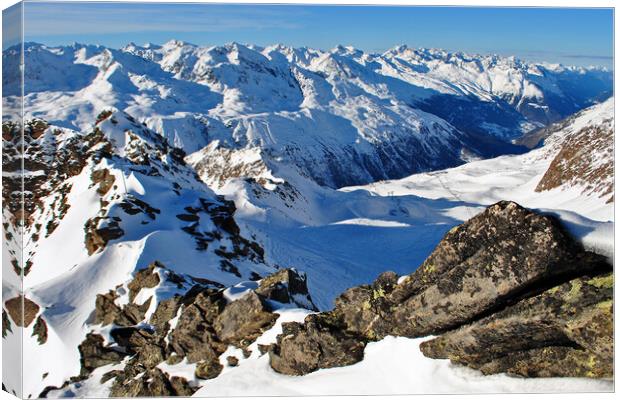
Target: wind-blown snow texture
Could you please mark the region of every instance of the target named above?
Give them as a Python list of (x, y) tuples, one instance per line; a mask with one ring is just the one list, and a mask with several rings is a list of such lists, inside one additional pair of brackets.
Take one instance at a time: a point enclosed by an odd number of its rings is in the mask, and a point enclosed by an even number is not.
[[(613, 252), (613, 203), (608, 193), (592, 190), (583, 179), (561, 180), (558, 186), (537, 191), (537, 186), (569, 139), (584, 134), (584, 128), (599, 127), (604, 139), (613, 132), (613, 98), (569, 118), (546, 141), (544, 146), (527, 154), (485, 158), (525, 150), (509, 142), (531, 129), (556, 121), (610, 95), (611, 73), (601, 70), (525, 64), (514, 59), (399, 47), (382, 54), (369, 54), (344, 46), (327, 51), (279, 46), (263, 48), (236, 44), (204, 48), (172, 40), (164, 45), (128, 46), (119, 50), (79, 44), (54, 48), (28, 42), (25, 47), (25, 119), (40, 128), (27, 145), (26, 156), (38, 161), (25, 171), (4, 172), (4, 179), (24, 177), (34, 199), (26, 228), (26, 257), (25, 296), (40, 306), (36, 316), (46, 321), (47, 340), (41, 345), (31, 325), (24, 329), (24, 395), (38, 396), (48, 385), (58, 386), (80, 372), (78, 345), (91, 330), (111, 340), (106, 330), (93, 321), (96, 295), (115, 290), (123, 302), (128, 294), (122, 292), (137, 270), (156, 260), (187, 279), (200, 278), (228, 287), (268, 274), (280, 267), (294, 267), (306, 272), (312, 299), (321, 310), (330, 309), (334, 298), (348, 287), (369, 282), (386, 269), (405, 275), (416, 269), (449, 229), (483, 210), (484, 206), (504, 198), (557, 214), (586, 245), (610, 256)], [(569, 383), (576, 390), (609, 390), (609, 382), (517, 380), (476, 376), (476, 386), (461, 385), (468, 373), (435, 360), (423, 360), (438, 371), (437, 379), (452, 380), (440, 391), (559, 390)], [(244, 364), (207, 383), (199, 394), (220, 395), (232, 384), (241, 389), (233, 394), (260, 394), (250, 382), (274, 384), (280, 389), (270, 393), (289, 394), (297, 380), (276, 376), (257, 353)], [(349, 393), (348, 376), (376, 372), (387, 350), (404, 357), (417, 349), (416, 341), (388, 338), (367, 349), (369, 356), (363, 364), (338, 370), (345, 384), (331, 393)], [(108, 396), (110, 387), (98, 384), (105, 367), (81, 384), (50, 395)], [(282, 321), (303, 319), (308, 310), (282, 310), (280, 322), (253, 345), (273, 341)], [(4, 299), (18, 295), (18, 282), (9, 263), (3, 263)], [(415, 393), (415, 380), (376, 386), (377, 393)], [(157, 302), (173, 295), (176, 289), (164, 284), (144, 292), (153, 298), (148, 315)], [(19, 89), (7, 74), (3, 78), (6, 106), (17, 105)], [(322, 371), (309, 378), (308, 394), (317, 394), (331, 371)], [(598, 147), (592, 160), (600, 167), (613, 163), (612, 154)], [(9, 49), (2, 54), (7, 71), (17, 70), (15, 52)], [(181, 376), (196, 367), (183, 363), (167, 372)], [(15, 330), (2, 339), (5, 345), (17, 342), (22, 332)], [(598, 185), (608, 185), (614, 178), (597, 173)], [(78, 163), (78, 169), (63, 170), (63, 159)]]

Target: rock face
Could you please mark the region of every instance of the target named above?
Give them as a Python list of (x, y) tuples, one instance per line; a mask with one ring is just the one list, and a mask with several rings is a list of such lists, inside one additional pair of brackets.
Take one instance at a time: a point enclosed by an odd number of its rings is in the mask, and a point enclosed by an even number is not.
[(270, 351), (270, 363), (273, 369), (281, 373), (292, 375), (303, 375), (321, 368), (327, 368), (350, 365), (362, 360), (366, 342), (360, 337), (346, 333), (346, 328), (337, 316), (329, 313), (321, 314), (308, 316), (303, 324), (292, 322), (283, 324), (283, 333), (278, 336), (278, 343)]
[(614, 159), (613, 155), (614, 143), (614, 128), (613, 119), (603, 121), (599, 126), (588, 126), (568, 136), (562, 145), (561, 149), (551, 163), (548, 169), (538, 184), (535, 190), (540, 192), (560, 187), (578, 186), (584, 194), (595, 194), (604, 199), (609, 203), (613, 202), (614, 186)]
[(294, 375), (306, 374), (320, 368), (349, 365), (362, 359), (364, 344), (391, 335), (413, 337), (442, 335), (422, 346), (425, 354), (437, 358), (447, 358), (481, 370), (486, 373), (507, 372), (527, 376), (609, 376), (612, 372), (612, 303), (613, 281), (612, 268), (604, 257), (587, 251), (569, 236), (554, 218), (537, 214), (512, 202), (500, 202), (448, 233), (429, 257), (413, 274), (399, 280), (395, 273), (385, 272), (372, 284), (349, 289), (338, 298), (333, 311), (308, 316), (303, 324), (288, 324), (270, 351), (271, 365), (278, 372)]
[(104, 347), (104, 340), (102, 336), (94, 334), (88, 334), (86, 338), (79, 347), (82, 368), (81, 375), (85, 376), (93, 370), (101, 366), (121, 361), (124, 357), (124, 354), (114, 349), (109, 349)]
[(270, 328), (275, 322), (277, 315), (271, 313), (263, 300), (255, 292), (251, 291), (243, 297), (229, 304), (219, 316), (215, 319), (214, 326), (216, 334), (223, 342), (236, 345), (239, 347), (245, 347), (255, 340), (264, 331)]
[(476, 368), (487, 374), (505, 372), (519, 375), (540, 377), (563, 376), (613, 377), (613, 313), (612, 309), (613, 285), (613, 273), (593, 278), (578, 278), (550, 289), (536, 296), (524, 300), (497, 313), (423, 343), (420, 348), (426, 356), (433, 358), (448, 358), (458, 363)]
[(388, 296), (390, 302), (401, 305), (393, 312), (393, 319), (401, 322), (394, 333), (404, 336), (417, 337), (440, 332), (464, 324), (485, 314), (501, 308), (506, 304), (539, 289), (572, 276), (602, 271), (609, 267), (604, 257), (586, 251), (564, 231), (556, 220), (550, 217), (536, 214), (512, 202), (501, 202), (490, 207), (484, 212), (449, 232), (423, 264)]
[(116, 380), (110, 392), (111, 397), (148, 397), (191, 396), (196, 390), (191, 388), (184, 378), (176, 377), (171, 377), (157, 368), (146, 371), (138, 376), (124, 380), (125, 374), (116, 375)]

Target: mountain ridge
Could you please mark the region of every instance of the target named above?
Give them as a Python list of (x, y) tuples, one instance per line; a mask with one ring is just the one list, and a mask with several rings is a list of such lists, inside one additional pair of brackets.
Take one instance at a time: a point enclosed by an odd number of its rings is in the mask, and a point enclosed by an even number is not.
[[(368, 54), (354, 48), (340, 46), (326, 52), (307, 48), (246, 46), (236, 43), (221, 46), (201, 47), (178, 41), (171, 41), (163, 45), (138, 46), (130, 44), (119, 50), (98, 46), (77, 44), (57, 47), (28, 43), (25, 48), (26, 108), (32, 115), (74, 130), (84, 130), (101, 111), (109, 108), (127, 112), (188, 153), (194, 153), (217, 139), (222, 147), (234, 150), (258, 147), (265, 157), (293, 165), (320, 184), (335, 187), (363, 184), (382, 179), (400, 178), (410, 174), (456, 166), (468, 160), (463, 153), (481, 158), (526, 151), (510, 142), (524, 132), (585, 107), (597, 96), (604, 96), (610, 74), (601, 70), (582, 68), (546, 67), (495, 56), (478, 58), (462, 53), (396, 47), (382, 54)], [(12, 51), (5, 51), (2, 58), (10, 67)], [(80, 76), (79, 80), (69, 80), (66, 74)], [(8, 105), (18, 99), (7, 98)], [(10, 81), (5, 79), (10, 95)]]

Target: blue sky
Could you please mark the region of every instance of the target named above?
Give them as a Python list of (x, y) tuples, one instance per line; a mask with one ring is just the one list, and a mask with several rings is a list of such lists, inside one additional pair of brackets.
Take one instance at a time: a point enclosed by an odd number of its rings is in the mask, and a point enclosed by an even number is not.
[(415, 47), (436, 47), (454, 51), (460, 51), (514, 55), (526, 60), (556, 62), (567, 64), (612, 66), (613, 44), (613, 11), (609, 9), (421, 7), (337, 6), (290, 6), (118, 3), (25, 3), (25, 22), (26, 40), (53, 45), (77, 42), (102, 44), (113, 47), (121, 47), (131, 41), (140, 44), (148, 42), (163, 43), (173, 38), (201, 45), (222, 44), (233, 41), (263, 45), (278, 43), (328, 49), (338, 44), (349, 45), (371, 52), (381, 52), (400, 43)]

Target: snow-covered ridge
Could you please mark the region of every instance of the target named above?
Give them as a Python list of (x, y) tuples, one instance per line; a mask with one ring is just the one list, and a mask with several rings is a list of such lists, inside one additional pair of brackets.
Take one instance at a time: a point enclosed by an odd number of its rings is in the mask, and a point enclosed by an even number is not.
[[(184, 275), (189, 283), (195, 278), (204, 285), (231, 285), (243, 280), (258, 279), (276, 269), (265, 262), (263, 250), (251, 237), (246, 237), (234, 219), (235, 205), (217, 195), (206, 186), (183, 160), (184, 153), (126, 113), (110, 110), (100, 114), (88, 132), (77, 132), (39, 120), (28, 121), (24, 137), (24, 163), (31, 172), (23, 177), (28, 199), (25, 205), (24, 264), (3, 265), (7, 279), (3, 280), (3, 291), (8, 299), (18, 295), (20, 285), (26, 298), (36, 309), (24, 330), (24, 368), (30, 372), (23, 384), (26, 395), (38, 396), (47, 385), (57, 385), (80, 372), (80, 355), (78, 346), (93, 327), (92, 318), (96, 296), (130, 280), (137, 270), (156, 260), (164, 262), (174, 273)], [(3, 128), (3, 149), (21, 148), (22, 141), (19, 128), (7, 123)], [(4, 344), (19, 340), (22, 330), (4, 332)], [(152, 293), (154, 297), (153, 309), (160, 299), (168, 296), (165, 286)], [(18, 170), (2, 178), (8, 182), (22, 179)], [(16, 279), (23, 272), (23, 285)], [(18, 382), (5, 382), (15, 388)], [(5, 221), (14, 221), (9, 213)], [(62, 367), (54, 362), (63, 359)], [(14, 318), (9, 323), (16, 327)]]
[[(279, 45), (263, 47), (233, 43), (221, 46), (201, 47), (175, 40), (161, 45), (128, 45), (120, 50), (81, 44), (53, 47), (28, 42), (25, 52), (26, 102), (27, 117), (38, 117), (78, 131), (86, 131), (98, 113), (108, 108), (125, 111), (188, 153), (193, 153), (217, 140), (224, 149), (258, 148), (263, 158), (275, 160), (274, 165), (291, 164), (320, 184), (336, 187), (404, 176), (413, 173), (456, 166), (471, 158), (462, 154), (483, 158), (519, 151), (509, 141), (532, 128), (566, 116), (607, 95), (611, 87), (611, 73), (596, 69), (552, 68), (496, 56), (478, 56), (434, 50), (395, 48), (382, 54), (370, 54), (354, 48), (339, 46), (328, 51)], [(15, 51), (8, 49), (3, 54), (4, 63), (17, 62)], [(7, 77), (5, 94), (19, 93)], [(4, 101), (9, 105), (19, 100), (9, 95)]]

